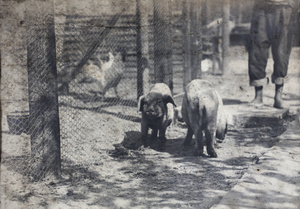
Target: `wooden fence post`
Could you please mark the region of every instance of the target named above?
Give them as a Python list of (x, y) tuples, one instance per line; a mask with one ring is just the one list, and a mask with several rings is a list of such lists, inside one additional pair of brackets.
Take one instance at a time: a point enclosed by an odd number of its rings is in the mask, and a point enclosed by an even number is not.
[[(137, 30), (137, 98), (144, 94), (143, 89), (148, 85), (149, 87), (149, 76), (150, 78), (149, 72), (144, 70), (148, 67), (149, 55), (149, 46), (148, 31), (149, 33), (148, 24), (148, 17), (147, 0), (137, 0), (136, 2)], [(147, 78), (145, 82), (143, 78), (143, 77)]]
[(223, 18), (222, 25), (222, 66), (222, 75), (227, 75), (228, 71), (228, 56), (230, 45), (230, 35), (229, 26), (230, 8), (230, 0), (223, 0), (222, 7), (222, 20)]
[(190, 43), (191, 45), (191, 80), (196, 79), (200, 77), (201, 75), (201, 69), (202, 51), (201, 46), (202, 48), (201, 31), (200, 33), (201, 22), (200, 13), (201, 9), (200, 5), (200, 1), (196, 0), (192, 0), (190, 3), (190, 15), (191, 19), (190, 23), (191, 23), (190, 29), (191, 29), (190, 33), (191, 39)]
[(165, 82), (167, 83), (173, 93), (173, 58), (172, 60), (173, 52), (173, 32), (172, 27), (173, 23), (172, 18), (172, 0), (168, 0), (168, 11), (167, 16), (168, 14), (167, 20), (168, 18), (167, 31), (168, 29), (167, 38), (167, 71), (166, 80)]
[(59, 178), (61, 171), (60, 144), (60, 137), (57, 86), (56, 51), (54, 23), (54, 6), (53, 0), (38, 0), (27, 4), (26, 17), (27, 43), (27, 57), (28, 79), (29, 107), (30, 112), (29, 123), (29, 132), (31, 136), (31, 164), (32, 168), (31, 175), (32, 180), (42, 180), (45, 176), (50, 175)]
[(183, 29), (182, 27), (183, 32), (183, 36), (182, 41), (183, 39), (183, 50), (184, 62), (183, 67), (184, 71), (183, 78), (184, 79), (183, 84), (183, 88), (185, 88), (187, 84), (191, 81), (191, 48), (190, 41), (191, 43), (190, 36), (190, 17), (189, 12), (190, 14), (190, 8), (188, 4), (189, 0), (183, 0), (183, 9), (182, 13), (183, 19)]
[(172, 85), (173, 80), (172, 75), (172, 66), (168, 66), (172, 57), (172, 48), (170, 44), (170, 38), (172, 34), (170, 34), (171, 29), (168, 27), (171, 27), (170, 23), (169, 18), (170, 1), (153, 0), (154, 4), (154, 60), (155, 82), (163, 82), (167, 84), (172, 90), (173, 84)]

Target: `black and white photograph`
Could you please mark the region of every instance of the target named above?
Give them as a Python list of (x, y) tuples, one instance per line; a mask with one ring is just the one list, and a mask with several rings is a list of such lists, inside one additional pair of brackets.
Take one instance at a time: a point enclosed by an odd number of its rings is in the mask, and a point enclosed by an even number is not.
[(300, 209), (300, 17), (299, 0), (0, 0), (0, 49), (1, 107), (0, 170), (0, 208), (7, 209), (241, 209)]

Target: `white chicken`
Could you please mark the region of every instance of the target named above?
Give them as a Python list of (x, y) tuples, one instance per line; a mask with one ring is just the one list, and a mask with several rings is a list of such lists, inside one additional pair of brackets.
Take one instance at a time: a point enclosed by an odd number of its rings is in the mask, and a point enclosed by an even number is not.
[(109, 59), (108, 61), (104, 61), (98, 56), (95, 61), (89, 60), (83, 67), (82, 74), (80, 75), (81, 79), (82, 80), (87, 81), (93, 83), (93, 82), (97, 83), (98, 87), (99, 87), (97, 91), (90, 91), (92, 92), (97, 94), (97, 93), (101, 94), (104, 99), (105, 94), (109, 89), (113, 87), (115, 92), (116, 96), (119, 97), (117, 89), (117, 87), (124, 74), (125, 69), (125, 65), (124, 60), (122, 56), (119, 52), (114, 56), (110, 51), (108, 54)]

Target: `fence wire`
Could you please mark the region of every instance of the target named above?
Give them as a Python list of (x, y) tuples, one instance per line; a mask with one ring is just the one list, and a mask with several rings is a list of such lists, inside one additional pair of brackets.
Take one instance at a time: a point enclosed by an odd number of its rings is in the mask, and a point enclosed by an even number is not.
[(98, 46), (79, 72), (73, 76), (72, 74), (78, 64), (94, 45), (98, 41), (99, 33), (109, 26), (109, 21), (114, 17), (113, 15), (97, 16), (80, 16), (67, 16), (64, 22), (60, 27), (63, 31), (58, 39), (61, 39), (62, 47), (62, 58), (59, 71), (59, 86), (62, 87), (67, 81), (67, 90), (60, 87), (59, 98), (60, 126), (61, 134), (61, 151), (62, 165), (66, 166), (70, 164), (85, 165), (96, 164), (108, 150), (113, 148), (112, 144), (121, 142), (126, 131), (138, 131), (140, 128), (139, 122), (140, 116), (137, 111), (136, 84), (136, 19), (135, 15), (121, 15), (117, 22), (109, 28), (109, 32)]
[[(56, 62), (56, 53), (54, 19), (54, 12), (52, 2), (42, 2), (38, 4), (30, 2), (24, 10), (24, 21), (20, 21), (21, 26), (13, 24), (16, 29), (16, 33), (21, 36), (15, 38), (17, 42), (11, 45), (21, 48), (6, 48), (12, 51), (5, 55), (16, 54), (27, 61), (19, 65), (18, 60), (14, 60), (19, 71), (23, 71), (21, 76), (20, 72), (15, 73), (2, 71), (7, 76), (11, 75), (14, 79), (10, 80), (14, 88), (21, 89), (22, 94), (22, 101), (14, 101), (15, 95), (9, 95), (12, 97), (5, 97), (12, 100), (11, 108), (5, 105), (4, 110), (6, 113), (8, 131), (3, 134), (6, 138), (3, 149), (6, 153), (2, 155), (4, 163), (9, 161), (9, 166), (16, 169), (24, 175), (29, 177), (33, 180), (39, 180), (45, 178), (48, 174), (57, 175), (60, 167), (59, 121), (58, 116)], [(12, 94), (19, 94), (21, 93), (11, 88)], [(22, 79), (21, 83), (13, 82)], [(15, 143), (11, 148), (11, 142)], [(13, 7), (13, 3), (9, 5)], [(9, 12), (7, 16), (9, 19)]]
[[(65, 21), (59, 25), (60, 31), (57, 39), (61, 46), (61, 59), (59, 71), (59, 86), (62, 87), (66, 81), (68, 88), (60, 88), (59, 95), (59, 105), (61, 140), (61, 151), (62, 165), (67, 166), (71, 164), (81, 165), (88, 165), (95, 164), (106, 155), (108, 150), (113, 149), (113, 145), (122, 141), (126, 132), (131, 131), (140, 131), (140, 122), (141, 116), (137, 109), (137, 52), (136, 47), (137, 21), (135, 15), (121, 15), (116, 23), (109, 27), (109, 33), (104, 38), (79, 72), (72, 78), (72, 72), (97, 40), (102, 30), (109, 25), (109, 21), (114, 17), (113, 15), (91, 16), (77, 16), (66, 16)], [(181, 13), (177, 12), (172, 15), (173, 65), (173, 82), (174, 86), (173, 93), (177, 94), (183, 92), (183, 73), (182, 34), (181, 30), (183, 22)], [(144, 80), (150, 83), (154, 83), (153, 55), (154, 51), (153, 16), (149, 15), (148, 20), (149, 58), (148, 67), (150, 72)], [(210, 48), (208, 51), (214, 50)]]
[[(85, 166), (97, 165), (99, 161), (107, 156), (107, 151), (113, 149), (113, 145), (121, 142), (128, 131), (140, 131), (140, 125), (141, 115), (137, 109), (137, 52), (136, 48), (137, 22), (135, 15), (121, 14), (113, 25), (110, 25), (111, 20), (117, 16), (113, 15), (90, 16), (86, 15), (66, 15), (56, 16), (55, 28), (57, 61), (58, 97), (61, 165), (65, 168), (72, 165)], [(7, 115), (7, 121), (10, 130), (6, 137), (12, 136), (12, 141), (21, 142), (22, 150), (18, 157), (14, 156), (6, 158), (4, 162), (8, 162), (26, 175), (35, 171), (34, 176), (41, 177), (46, 175), (45, 168), (35, 166), (42, 164), (47, 156), (42, 155), (47, 151), (50, 141), (45, 138), (50, 135), (58, 134), (47, 128), (52, 124), (42, 120), (52, 114), (47, 105), (38, 105), (35, 110), (31, 108), (31, 112), (27, 111), (20, 111)], [(178, 12), (172, 15), (173, 63), (173, 94), (181, 93), (183, 89), (183, 73), (182, 34), (182, 14)], [(154, 51), (153, 40), (153, 17), (151, 14), (148, 18), (149, 24), (148, 38), (149, 44), (148, 77), (144, 78), (149, 84), (154, 83), (153, 55)], [(40, 80), (39, 86), (43, 86), (43, 82), (48, 82), (48, 78), (44, 71), (37, 71), (37, 75), (30, 75), (29, 80), (34, 84), (34, 79)], [(33, 132), (37, 137), (46, 140), (36, 148), (30, 136)], [(90, 51), (85, 64), (78, 70), (78, 66)], [(107, 27), (110, 31), (99, 40), (99, 36)], [(41, 151), (36, 153), (35, 158), (31, 157), (33, 148)], [(44, 90), (34, 85), (28, 87), (38, 91)], [(49, 100), (40, 100), (47, 104)], [(36, 59), (43, 55), (36, 54)], [(34, 122), (35, 126), (28, 126)], [(30, 102), (26, 101), (28, 107)], [(40, 163), (35, 163), (36, 159)], [(96, 45), (97, 47), (91, 50)]]

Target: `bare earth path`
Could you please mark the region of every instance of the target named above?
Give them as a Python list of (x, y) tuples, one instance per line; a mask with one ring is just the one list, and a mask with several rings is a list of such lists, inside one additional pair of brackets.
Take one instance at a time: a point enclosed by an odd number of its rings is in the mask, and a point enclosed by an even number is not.
[[(5, 132), (1, 135), (7, 139), (2, 146), (13, 148), (3, 153), (3, 160), (1, 164), (1, 208), (124, 208), (264, 208), (299, 208), (299, 201), (294, 197), (299, 197), (299, 152), (300, 154), (298, 124), (293, 115), (299, 111), (299, 81), (298, 62), (296, 58), (292, 63), (290, 75), (287, 81), (285, 99), (291, 104), (290, 115), (284, 118), (271, 118), (249, 123), (237, 124), (232, 121), (226, 139), (217, 148), (218, 158), (198, 157), (193, 156), (193, 147), (185, 151), (181, 147), (187, 129), (181, 125), (174, 125), (167, 130), (167, 141), (165, 147), (160, 147), (157, 142), (152, 142), (150, 147), (142, 147), (137, 140), (139, 136), (139, 115), (134, 106), (122, 107), (103, 107), (99, 113), (97, 108), (84, 108), (61, 105), (66, 110), (70, 109), (80, 112), (92, 121), (96, 120), (95, 127), (90, 127), (83, 124), (80, 128), (95, 138), (80, 137), (63, 148), (70, 161), (63, 164), (63, 181), (57, 181), (50, 178), (42, 182), (30, 182), (26, 175), (29, 169), (27, 159), (21, 156), (10, 156), (14, 149), (19, 146), (20, 152), (26, 153), (30, 141), (27, 135), (13, 136)], [(236, 65), (246, 67), (244, 58), (232, 61), (234, 77), (224, 78), (207, 75), (205, 78), (215, 83), (224, 100), (227, 110), (234, 116), (239, 108), (245, 109), (252, 113), (258, 110), (245, 104), (253, 97), (252, 89), (248, 87), (246, 69), (237, 69)], [(266, 98), (264, 108), (271, 111), (273, 91), (271, 84), (265, 91)], [(122, 131), (112, 130), (104, 133), (96, 130), (104, 125), (108, 130), (107, 121), (111, 123), (117, 123)], [(81, 154), (81, 163), (73, 162), (72, 156)], [(125, 119), (124, 115), (129, 116), (132, 120)]]

